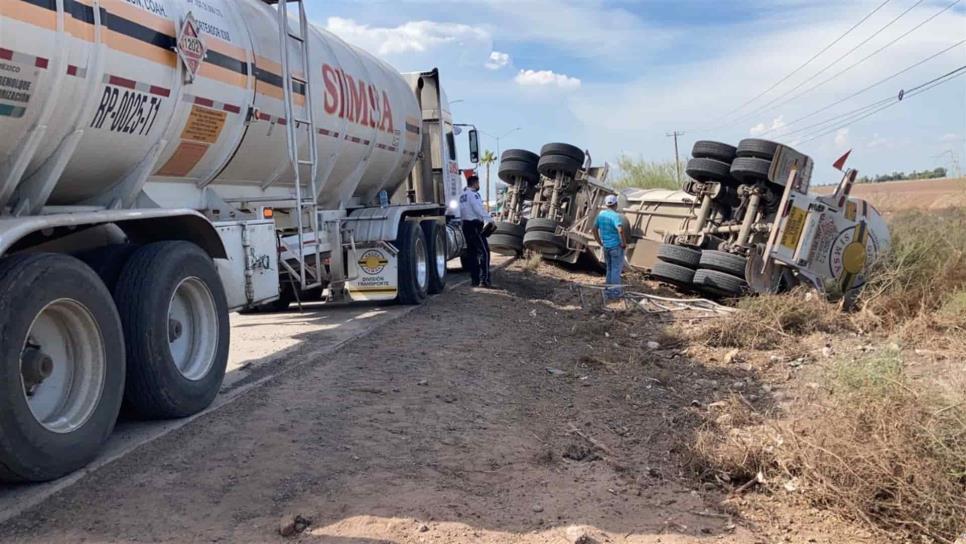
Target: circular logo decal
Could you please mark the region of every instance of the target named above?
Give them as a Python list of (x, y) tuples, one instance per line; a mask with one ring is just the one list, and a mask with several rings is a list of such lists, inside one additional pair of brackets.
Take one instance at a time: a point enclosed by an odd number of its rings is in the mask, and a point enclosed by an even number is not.
[(358, 262), (361, 269), (368, 275), (378, 275), (384, 270), (388, 262), (383, 253), (377, 250), (368, 250), (362, 254)]
[(865, 225), (861, 224), (841, 232), (832, 245), (830, 252), (829, 266), (833, 277), (845, 280), (849, 284), (842, 286), (847, 289), (865, 284), (865, 269), (867, 265), (875, 261), (878, 251), (877, 243)]

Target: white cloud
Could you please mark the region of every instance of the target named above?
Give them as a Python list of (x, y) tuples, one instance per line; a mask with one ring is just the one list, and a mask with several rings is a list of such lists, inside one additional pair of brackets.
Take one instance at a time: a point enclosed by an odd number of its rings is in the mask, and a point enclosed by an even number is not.
[(487, 61), (484, 66), (488, 69), (493, 70), (498, 70), (507, 66), (510, 64), (510, 56), (506, 53), (496, 51), (492, 51), (489, 56)]
[(562, 74), (558, 74), (549, 70), (520, 70), (514, 80), (518, 84), (522, 86), (533, 87), (544, 87), (551, 86), (563, 89), (576, 89), (580, 88), (582, 83), (580, 79)]
[(880, 135), (879, 133), (873, 133), (871, 140), (867, 144), (867, 148), (871, 149), (875, 149), (880, 147), (887, 146), (891, 143), (889, 139)]
[(946, 133), (940, 138), (940, 142), (945, 143), (953, 143), (960, 142), (964, 140), (964, 138), (958, 134), (954, 133)]
[(443, 46), (459, 47), (482, 42), (491, 43), (491, 35), (485, 30), (469, 25), (428, 21), (410, 21), (395, 27), (375, 27), (358, 23), (354, 20), (337, 17), (329, 17), (326, 24), (326, 29), (351, 43), (380, 56), (407, 53), (421, 53)]
[(842, 128), (837, 130), (835, 134), (834, 141), (836, 147), (841, 149), (846, 147), (849, 143), (849, 138), (848, 138), (850, 130), (849, 128)]
[(786, 126), (783, 115), (781, 115), (772, 120), (770, 127), (763, 122), (756, 125), (749, 129), (750, 136), (759, 136), (765, 133), (768, 133), (780, 130)]

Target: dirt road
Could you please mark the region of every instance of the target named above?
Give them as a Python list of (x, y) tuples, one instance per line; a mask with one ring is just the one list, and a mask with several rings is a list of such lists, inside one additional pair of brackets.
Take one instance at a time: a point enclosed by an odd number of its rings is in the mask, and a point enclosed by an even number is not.
[[(532, 277), (517, 268), (497, 275), (500, 291), (461, 289), (436, 298), (422, 308), (331, 355), (318, 358), (245, 394), (244, 398), (142, 447), (0, 527), (0, 542), (280, 542), (280, 518), (300, 515), (311, 523), (289, 541), (338, 543), (413, 542), (634, 542), (645, 543), (722, 542), (763, 542), (756, 526), (714, 510), (720, 496), (682, 475), (675, 448), (697, 423), (688, 410), (713, 401), (713, 384), (738, 382), (749, 391), (758, 391), (754, 376), (738, 368), (722, 370), (692, 362), (672, 346), (648, 347), (648, 342), (662, 342), (660, 323), (627, 322), (599, 309), (581, 309), (571, 285), (558, 279)], [(818, 524), (796, 532), (794, 542), (830, 542)], [(306, 344), (323, 340), (324, 330), (304, 334)]]

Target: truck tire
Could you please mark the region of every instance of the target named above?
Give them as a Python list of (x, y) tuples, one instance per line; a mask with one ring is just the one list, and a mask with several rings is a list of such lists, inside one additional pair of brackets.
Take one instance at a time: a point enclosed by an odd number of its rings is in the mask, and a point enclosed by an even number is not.
[(218, 273), (210, 256), (194, 243), (180, 241), (163, 241), (144, 246), (132, 255), (120, 276), (115, 292), (115, 299), (124, 328), (127, 351), (127, 383), (125, 389), (125, 401), (139, 416), (150, 419), (180, 418), (196, 414), (209, 406), (218, 394), (226, 371), (230, 337), (230, 328), (226, 296)]
[(740, 278), (745, 278), (748, 261), (746, 257), (721, 251), (711, 250), (706, 250), (700, 253), (699, 268), (714, 270), (733, 275)]
[(662, 244), (658, 247), (657, 258), (662, 261), (692, 269), (696, 269), (700, 260), (702, 251), (686, 247), (667, 244)]
[(769, 161), (773, 159), (779, 145), (775, 142), (761, 139), (752, 139), (744, 139), (739, 143), (736, 153), (737, 157), (762, 159)]
[(736, 179), (745, 182), (769, 182), (769, 173), (771, 166), (771, 161), (758, 158), (740, 157), (734, 160), (731, 166), (731, 175)]
[(501, 255), (510, 256), (518, 256), (522, 254), (523, 248), (523, 244), (522, 237), (512, 236), (514, 235), (495, 233), (488, 240), (491, 252)]
[(84, 466), (93, 460), (113, 430), (122, 403), (125, 378), (124, 345), (122, 325), (108, 289), (92, 269), (74, 257), (56, 254), (34, 254), (8, 257), (0, 260), (0, 330), (4, 331), (0, 345), (0, 403), (0, 479), (10, 482), (36, 482), (56, 479)]
[(694, 273), (693, 281), (693, 285), (699, 289), (710, 294), (731, 297), (742, 296), (748, 291), (748, 285), (745, 280), (726, 273), (714, 270), (700, 269)]
[(435, 221), (430, 220), (421, 222), (424, 235), (426, 239), (429, 258), (429, 267), (428, 271), (429, 281), (427, 289), (428, 294), (439, 294), (445, 290), (447, 279), (448, 243), (446, 227)]
[(577, 172), (582, 166), (581, 162), (569, 156), (561, 155), (542, 155), (538, 167), (539, 173), (549, 177), (553, 177), (558, 173), (568, 177), (574, 177)]
[(578, 167), (583, 165), (585, 158), (585, 154), (583, 150), (578, 147), (564, 143), (550, 143), (545, 145), (541, 148), (540, 157), (555, 155), (569, 157), (578, 163)]
[(86, 264), (99, 276), (109, 291), (113, 292), (119, 277), (127, 261), (139, 246), (132, 244), (113, 244), (78, 253), (75, 256)]
[(523, 239), (523, 244), (525, 248), (544, 254), (553, 255), (558, 255), (562, 253), (566, 250), (566, 244), (563, 237), (554, 235), (553, 233), (536, 230), (528, 230)]
[(495, 222), (496, 228), (494, 235), (508, 235), (513, 237), (522, 238), (526, 230), (524, 225), (515, 223), (503, 222)]
[(423, 232), (418, 223), (404, 220), (400, 227), (398, 236), (394, 244), (398, 250), (398, 295), (397, 302), (406, 305), (418, 305), (425, 301), (428, 294), (429, 280), (429, 256), (428, 245)]
[(516, 184), (518, 180), (522, 180), (529, 184), (535, 183), (539, 178), (539, 174), (536, 164), (519, 161), (510, 159), (502, 161), (498, 171), (498, 175), (501, 180), (511, 185)]
[(538, 231), (551, 233), (555, 233), (559, 222), (551, 219), (538, 218), (528, 219), (526, 227), (526, 232)]
[(508, 149), (503, 152), (500, 158), (501, 162), (512, 160), (519, 161), (523, 163), (535, 165), (539, 162), (539, 156), (531, 151), (520, 149)]
[(692, 157), (699, 158), (711, 159), (731, 164), (736, 156), (737, 150), (735, 147), (724, 143), (712, 141), (697, 141), (694, 145), (692, 151)]
[(706, 158), (694, 158), (689, 161), (686, 167), (686, 172), (689, 177), (701, 182), (708, 182), (713, 181), (725, 183), (732, 181), (731, 172), (731, 165), (725, 162)]
[(657, 262), (652, 268), (649, 275), (653, 279), (674, 285), (683, 287), (687, 287), (691, 285), (695, 272), (693, 269), (675, 264), (664, 262)]

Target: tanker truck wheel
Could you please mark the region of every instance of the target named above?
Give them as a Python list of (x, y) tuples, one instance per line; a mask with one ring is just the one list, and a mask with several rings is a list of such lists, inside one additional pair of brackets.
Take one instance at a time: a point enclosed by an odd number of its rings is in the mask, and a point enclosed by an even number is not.
[(4, 364), (0, 373), (0, 479), (13, 482), (48, 481), (65, 475), (84, 466), (94, 458), (114, 428), (123, 396), (125, 377), (125, 358), (122, 325), (109, 292), (95, 272), (76, 258), (54, 253), (7, 257), (0, 262), (0, 355)]
[(423, 232), (418, 223), (407, 221), (403, 221), (400, 227), (398, 237), (394, 244), (399, 251), (398, 256), (398, 302), (407, 305), (421, 304), (426, 298), (428, 293), (430, 260), (428, 246)]
[(203, 410), (211, 404), (221, 387), (227, 364), (230, 330), (226, 297), (219, 275), (210, 256), (195, 244), (181, 241), (167, 241), (146, 245), (133, 254), (122, 272), (115, 291), (115, 299), (124, 328), (127, 352), (127, 381), (124, 400), (142, 417), (154, 419), (187, 417)]
[(445, 289), (447, 278), (448, 244), (446, 227), (434, 221), (423, 221), (422, 228), (427, 242), (429, 259), (428, 278), (427, 294), (441, 294)]

